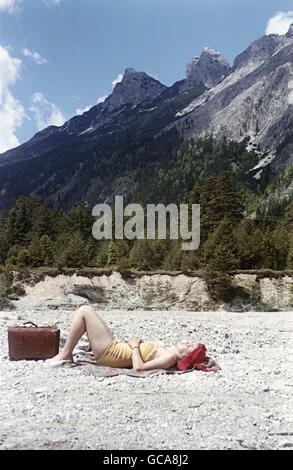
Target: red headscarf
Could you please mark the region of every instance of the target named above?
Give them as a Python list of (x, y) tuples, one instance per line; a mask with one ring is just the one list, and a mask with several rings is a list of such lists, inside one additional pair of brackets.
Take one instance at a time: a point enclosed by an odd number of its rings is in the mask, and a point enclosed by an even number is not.
[(215, 372), (221, 368), (206, 355), (206, 348), (204, 344), (200, 344), (199, 346), (194, 349), (191, 353), (181, 359), (177, 364), (177, 368), (183, 372), (189, 368), (194, 368), (199, 369), (206, 372), (214, 371)]

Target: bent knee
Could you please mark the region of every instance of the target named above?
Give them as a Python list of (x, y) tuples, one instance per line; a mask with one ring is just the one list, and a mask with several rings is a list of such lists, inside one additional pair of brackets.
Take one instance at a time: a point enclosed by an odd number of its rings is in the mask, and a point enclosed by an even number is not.
[(88, 313), (93, 313), (94, 311), (94, 310), (91, 306), (87, 305), (82, 305), (84, 306), (79, 307), (77, 311), (76, 310), (76, 314), (80, 314), (84, 315)]

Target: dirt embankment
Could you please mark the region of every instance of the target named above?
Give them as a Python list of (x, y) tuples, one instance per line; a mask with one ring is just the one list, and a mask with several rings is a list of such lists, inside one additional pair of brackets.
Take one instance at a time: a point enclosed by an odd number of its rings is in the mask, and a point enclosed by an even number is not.
[(57, 308), (61, 306), (70, 308), (86, 302), (98, 304), (105, 309), (121, 308), (130, 309), (138, 308), (153, 309), (214, 310), (220, 309), (242, 311), (254, 310), (271, 311), (285, 311), (293, 308), (293, 273), (255, 272), (237, 273), (231, 277), (233, 285), (238, 288), (238, 294), (226, 302), (216, 301), (211, 294), (204, 279), (201, 275), (180, 273), (121, 273), (115, 270), (84, 270), (56, 271), (47, 271), (41, 272), (35, 271), (27, 272), (25, 276), (20, 273), (13, 273), (12, 277), (9, 298), (14, 302), (33, 305), (44, 304), (51, 308)]

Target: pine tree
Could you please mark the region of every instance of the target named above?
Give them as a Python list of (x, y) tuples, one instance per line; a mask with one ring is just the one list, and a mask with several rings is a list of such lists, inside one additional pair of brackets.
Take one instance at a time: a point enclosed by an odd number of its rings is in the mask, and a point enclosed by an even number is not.
[(239, 259), (239, 269), (257, 269), (261, 264), (261, 247), (262, 233), (260, 229), (256, 227), (251, 219), (242, 219), (240, 223), (235, 226), (234, 230), (234, 234), (237, 246), (238, 253)]
[(150, 244), (149, 245), (149, 240), (145, 239), (136, 239), (134, 242), (130, 252), (129, 259), (129, 263), (131, 267), (141, 270), (150, 270), (152, 265), (152, 255), (153, 255)]
[(68, 213), (66, 218), (68, 227), (68, 232), (72, 233), (79, 232), (82, 237), (87, 240), (92, 237), (92, 231), (93, 219), (91, 210), (89, 205), (86, 201), (82, 200), (77, 205), (72, 207)]
[(203, 270), (208, 287), (213, 297), (217, 300), (222, 300), (226, 301), (233, 297), (234, 290), (230, 276), (230, 272), (238, 267), (239, 261), (236, 242), (233, 233), (233, 225), (227, 217), (224, 218), (218, 227), (209, 238), (205, 244), (203, 256), (204, 262), (204, 268)]
[(286, 263), (286, 267), (291, 270), (292, 269), (293, 271), (293, 234), (291, 234), (291, 236), (289, 240), (289, 249), (287, 258)]
[(233, 232), (233, 224), (226, 216), (224, 218), (218, 227), (208, 239), (203, 248), (203, 260), (207, 270), (214, 272), (226, 273), (237, 268), (239, 263), (239, 258), (236, 241)]
[(267, 227), (267, 228), (263, 234), (261, 244), (261, 254), (262, 266), (263, 268), (272, 269), (277, 269), (277, 250), (275, 246), (274, 245), (271, 228)]
[(89, 261), (89, 253), (88, 246), (80, 232), (77, 232), (64, 238), (65, 245), (63, 251), (55, 258), (57, 265), (76, 268), (80, 267), (87, 266)]
[(285, 211), (285, 215), (284, 217), (286, 225), (289, 229), (291, 231), (293, 231), (293, 200), (291, 200), (291, 201), (288, 205)]
[(216, 212), (220, 214), (222, 220), (222, 215), (228, 216), (230, 220), (237, 221), (242, 220), (242, 214), (244, 207), (241, 201), (241, 195), (233, 190), (229, 171), (224, 171), (219, 175), (217, 183), (217, 196), (214, 205)]
[(31, 266), (34, 267), (39, 267), (43, 265), (44, 261), (41, 250), (40, 242), (40, 238), (35, 236), (30, 243), (28, 247), (28, 251), (31, 261)]
[(230, 221), (238, 222), (242, 217), (243, 206), (241, 202), (241, 195), (234, 191), (229, 176), (229, 172), (222, 172), (218, 177), (214, 175), (206, 179), (204, 184), (200, 189), (201, 222), (201, 240), (205, 240), (208, 238), (209, 234), (213, 232), (219, 224), (225, 217), (229, 217)]
[(94, 260), (94, 263), (96, 266), (101, 268), (106, 267), (108, 258), (108, 249), (109, 241), (107, 240), (102, 240), (96, 243), (98, 244), (97, 248), (97, 254)]
[(115, 242), (117, 249), (118, 259), (125, 258), (127, 258), (129, 254), (130, 248), (128, 240), (124, 239), (120, 240), (121, 239), (116, 239)]
[(28, 224), (28, 232), (27, 241), (31, 241), (34, 236), (38, 236), (40, 237), (45, 234), (51, 235), (52, 229), (54, 224), (52, 219), (51, 212), (47, 204), (42, 196), (36, 194), (25, 198), (26, 212), (26, 216)]
[(171, 240), (170, 247), (167, 251), (164, 258), (162, 265), (162, 268), (166, 270), (180, 270), (181, 266), (182, 252), (181, 243), (176, 240)]
[(115, 241), (112, 239), (111, 239), (108, 246), (107, 261), (107, 266), (116, 265), (118, 260), (118, 250)]
[(30, 266), (32, 261), (28, 249), (24, 247), (21, 247), (18, 252), (17, 256), (17, 260), (16, 263), (17, 267), (26, 267)]
[(181, 256), (181, 260), (180, 267), (182, 271), (192, 271), (196, 270), (200, 268), (200, 254), (198, 250), (193, 251), (193, 250), (189, 251), (183, 251)]
[(5, 229), (6, 213), (4, 210), (0, 210), (0, 264), (4, 264), (5, 261), (7, 256), (8, 246), (7, 238), (5, 233)]
[(273, 230), (272, 235), (272, 241), (277, 253), (275, 261), (276, 261), (276, 269), (281, 270), (286, 268), (287, 260), (288, 255), (290, 246), (290, 233), (284, 223), (282, 223)]
[(189, 230), (191, 230), (192, 226), (192, 205), (195, 204), (200, 204), (201, 193), (201, 189), (198, 184), (195, 183), (190, 194), (188, 202), (188, 222)]
[(53, 260), (54, 254), (54, 247), (52, 239), (46, 234), (44, 234), (40, 239), (40, 246), (42, 261), (43, 265), (48, 266), (46, 265), (51, 265)]
[(27, 234), (31, 228), (29, 222), (27, 214), (27, 203), (26, 205), (27, 198), (21, 195), (15, 203), (11, 210), (9, 211), (5, 227), (6, 236), (9, 246), (16, 245), (25, 245), (27, 238)]
[(9, 247), (5, 264), (7, 266), (11, 266), (9, 265), (16, 266), (17, 264), (17, 258), (20, 247), (16, 245), (13, 245)]

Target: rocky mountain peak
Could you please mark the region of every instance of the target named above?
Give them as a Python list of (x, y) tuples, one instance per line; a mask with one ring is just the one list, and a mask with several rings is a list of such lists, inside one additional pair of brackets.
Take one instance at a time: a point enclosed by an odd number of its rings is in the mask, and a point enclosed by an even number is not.
[(289, 28), (287, 34), (286, 32), (286, 37), (293, 38), (293, 24), (292, 22)]
[(242, 67), (252, 62), (258, 65), (268, 58), (277, 50), (280, 36), (276, 35), (266, 35), (255, 41), (242, 53), (236, 57), (233, 66), (234, 68), (238, 67)]
[(208, 47), (204, 47), (204, 48), (200, 57), (201, 60), (203, 60), (203, 57), (207, 56), (212, 57), (215, 59), (213, 60), (224, 62), (229, 65), (228, 63), (221, 54), (220, 52)]
[(186, 67), (186, 75), (187, 79), (190, 78), (193, 72), (194, 67), (196, 66), (199, 60), (200, 56), (195, 56), (189, 61)]
[[(38, 133), (27, 142), (0, 155), (0, 207), (6, 207), (21, 194), (42, 194), (55, 204), (62, 204), (67, 207), (83, 198), (95, 202), (98, 198), (102, 201), (111, 200), (113, 193), (105, 167), (108, 157), (111, 162), (121, 144), (117, 158), (137, 150), (132, 146), (135, 141), (139, 145), (153, 141), (154, 136), (160, 136), (162, 145), (165, 132), (176, 130), (166, 142), (171, 149), (173, 136), (176, 147), (180, 139), (211, 136), (241, 142), (245, 139), (249, 142), (247, 148), (258, 148), (259, 162), (254, 162), (250, 168), (256, 180), (262, 177), (263, 168), (277, 175), (292, 165), (293, 157), (292, 131), (293, 125), (293, 113), (291, 97), (293, 42), (293, 23), (287, 33), (282, 35), (274, 34), (266, 35), (255, 41), (236, 58), (232, 68), (219, 52), (206, 47), (199, 56), (193, 57), (187, 65), (187, 78), (167, 87), (145, 73), (131, 68), (126, 68), (122, 79), (107, 98), (94, 106), (82, 115), (74, 116), (61, 127), (51, 126)], [(130, 188), (127, 180), (115, 170), (113, 174), (113, 186), (124, 192), (125, 185)], [(130, 132), (134, 140), (128, 145)]]
[(202, 52), (200, 56), (196, 56), (189, 61), (187, 65), (186, 72), (187, 79), (186, 84), (187, 89), (192, 88), (200, 83), (202, 83), (209, 88), (213, 87), (220, 81), (228, 75), (230, 71), (230, 66), (228, 62), (219, 52), (209, 48), (205, 47)]
[(243, 52), (235, 58), (232, 70), (233, 72), (235, 69), (246, 68), (249, 72), (261, 65), (281, 49), (289, 45), (293, 42), (293, 22), (289, 28), (288, 32), (285, 35), (273, 34), (266, 35), (260, 38), (255, 41)]
[(76, 116), (72, 118), (61, 127), (60, 132), (65, 131), (70, 134), (81, 135), (88, 135), (105, 125), (117, 120), (117, 116), (122, 112), (125, 105), (135, 106), (152, 100), (162, 93), (167, 87), (163, 85), (158, 81), (143, 72), (138, 72), (132, 68), (126, 68), (122, 80), (116, 84), (112, 93), (102, 102), (94, 106), (82, 116)]
[(124, 77), (124, 81), (125, 80), (130, 77), (134, 75), (132, 74), (139, 74), (139, 72), (138, 72), (133, 68), (126, 68), (124, 74), (123, 79)]
[(147, 101), (153, 100), (155, 98), (167, 88), (167, 87), (163, 85), (157, 80), (142, 72), (138, 72), (132, 68), (126, 68), (121, 82), (117, 83), (112, 93), (106, 101), (108, 106), (112, 109), (122, 106), (126, 104), (137, 105)]

